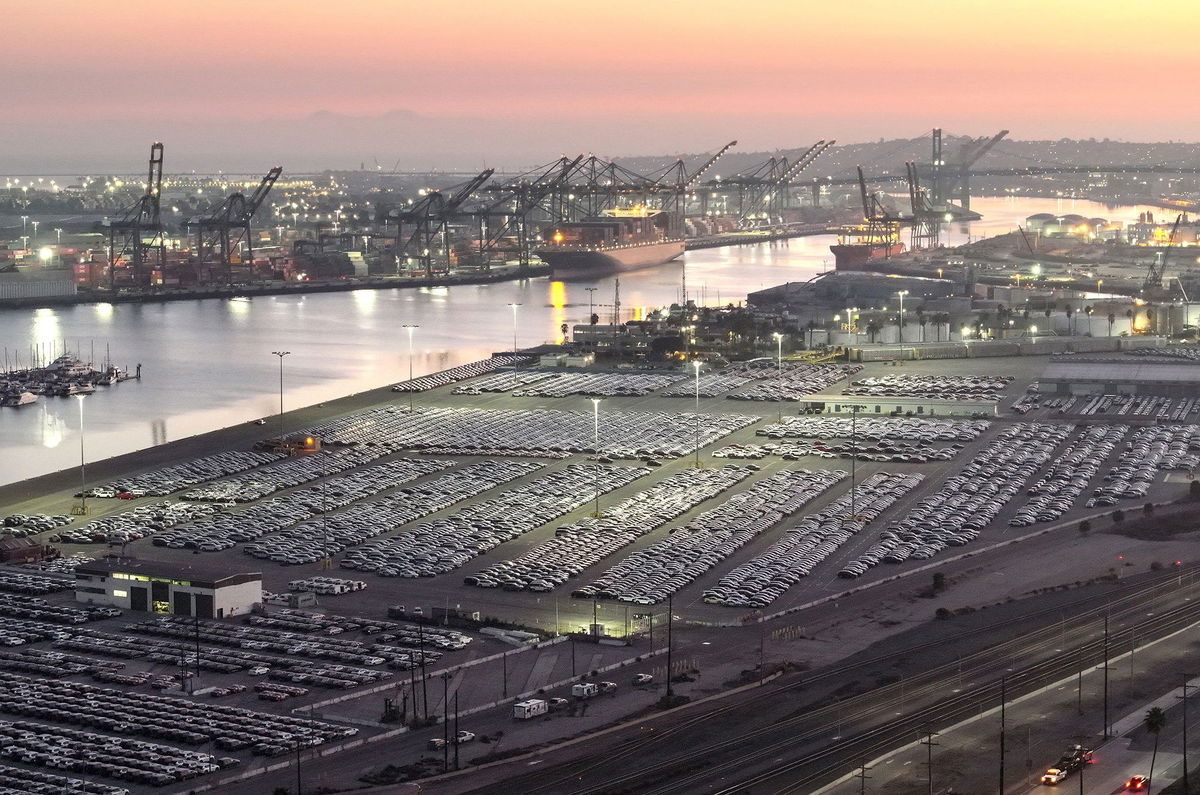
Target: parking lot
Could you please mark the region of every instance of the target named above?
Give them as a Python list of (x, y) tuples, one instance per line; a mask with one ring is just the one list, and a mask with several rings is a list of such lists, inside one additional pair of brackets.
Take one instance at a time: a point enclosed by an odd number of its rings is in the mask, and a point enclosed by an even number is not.
[[(224, 753), (206, 734), (196, 764), (163, 775), (200, 776), (287, 750), (288, 742), (336, 742), (343, 727), (269, 722), (333, 693), (380, 686), (423, 664), (447, 667), (503, 646), (496, 641), (420, 632), (388, 618), (388, 607), (459, 609), (557, 634), (596, 625), (615, 636), (664, 620), (668, 599), (685, 620), (737, 624), (751, 611), (785, 610), (947, 555), (1008, 539), (1023, 528), (1178, 495), (1186, 484), (1164, 482), (1164, 472), (1192, 470), (1200, 453), (1200, 429), (1154, 412), (1163, 425), (1136, 428), (1109, 416), (1095, 421), (1040, 405), (1035, 414), (1009, 411), (1041, 372), (1044, 359), (990, 359), (988, 379), (949, 380), (962, 362), (906, 362), (903, 380), (878, 363), (850, 375), (865, 388), (955, 389), (976, 399), (983, 389), (998, 395), (1001, 416), (992, 419), (783, 415), (775, 404), (729, 399), (775, 381), (750, 371), (703, 375), (699, 414), (683, 398), (695, 381), (620, 374), (596, 382), (610, 392), (594, 406), (590, 396), (529, 387), (545, 381), (523, 371), (483, 370), (475, 380), (432, 379), (428, 388), (391, 402), (323, 419), (304, 429), (324, 440), (321, 452), (292, 458), (246, 450), (222, 451), (92, 485), (91, 517), (70, 520), (71, 491), (3, 507), (0, 517), (21, 535), (52, 543), (69, 556), (125, 555), (144, 564), (226, 561), (230, 572), (261, 570), (266, 591), (285, 594), (295, 581), (309, 580), (321, 603), (316, 615), (278, 609), (248, 621), (195, 622), (168, 617), (95, 615), (69, 601), (59, 575), (16, 567), (0, 568), (0, 636), (22, 640), (2, 654), (13, 679), (2, 682), (0, 733), (23, 739), (12, 747), (51, 742), (21, 719), (59, 727), (59, 717), (11, 712), (34, 692), (62, 716), (101, 687), (124, 695), (112, 708), (160, 694), (177, 710), (190, 703), (229, 705), (256, 741)], [(60, 734), (64, 763), (37, 756), (0, 759), (17, 770), (85, 772), (115, 786), (145, 786), (161, 751), (141, 746), (143, 778), (126, 779), (72, 764), (89, 738)], [(182, 656), (219, 695), (179, 696), (194, 684), (176, 677)], [(846, 375), (791, 367), (792, 380)], [(66, 690), (36, 683), (38, 676), (68, 676)], [(147, 736), (146, 742), (177, 744), (180, 738)], [(91, 724), (63, 723), (74, 732)]]

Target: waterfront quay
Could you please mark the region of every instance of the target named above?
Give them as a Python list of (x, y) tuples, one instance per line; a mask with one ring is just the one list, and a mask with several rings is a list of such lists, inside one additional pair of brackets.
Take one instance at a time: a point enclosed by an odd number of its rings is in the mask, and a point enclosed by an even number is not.
[[(248, 711), (237, 719), (313, 740), (299, 764), (322, 752), (322, 785), (350, 786), (367, 770), (381, 785), (405, 777), (379, 763), (377, 742), (394, 749), (393, 762), (436, 774), (450, 757), (428, 746), (445, 731), (465, 730), (494, 739), (456, 748), (462, 764), (491, 753), (496, 736), (511, 750), (594, 729), (645, 709), (662, 696), (669, 671), (677, 693), (697, 699), (764, 676), (776, 667), (822, 668), (907, 629), (917, 631), (938, 612), (995, 605), (1067, 583), (1104, 583), (1194, 561), (1192, 544), (1171, 534), (1150, 535), (1137, 520), (1147, 503), (1168, 524), (1187, 500), (1200, 402), (1147, 392), (1132, 398), (1074, 395), (1051, 380), (1062, 357), (1028, 355), (962, 359), (812, 363), (802, 357), (675, 370), (537, 367), (535, 360), (484, 362), (195, 437), (0, 488), (0, 517), (69, 516), (69, 525), (45, 529), (10, 521), (31, 544), (54, 546), (64, 557), (46, 564), (0, 567), (0, 588), (15, 577), (42, 577), (71, 586), (71, 564), (105, 565), (124, 576), (198, 583), (215, 577), (256, 574), (270, 600), (251, 615), (193, 620), (171, 602), (66, 626), (17, 615), (0, 626), (0, 635), (29, 634), (19, 662), (46, 664), (41, 652), (72, 650), (82, 667), (60, 674), (84, 693), (108, 661), (121, 661), (121, 705), (175, 674), (192, 673), (159, 692), (175, 706), (204, 700)], [(178, 779), (171, 790), (260, 791), (255, 775), (293, 759), (287, 743), (211, 752), (217, 768)], [(514, 723), (511, 703), (518, 698), (567, 697), (580, 679), (614, 682), (614, 693), (545, 722)], [(317, 577), (364, 584), (360, 589), (285, 606), (292, 584)], [(1101, 351), (1094, 364), (1117, 378), (1143, 376), (1146, 358)], [(40, 596), (61, 611), (97, 609), (67, 588)], [(1129, 472), (1131, 450), (1166, 447), (1140, 479)], [(297, 688), (276, 701), (255, 697), (255, 683)], [(276, 722), (295, 717), (316, 723), (288, 728)], [(630, 684), (639, 672), (654, 677), (645, 687)], [(296, 454), (279, 451), (280, 429)], [(50, 713), (37, 718), (51, 728), (62, 719)], [(71, 514), (88, 492), (86, 516)], [(33, 755), (19, 770), (43, 769)]]

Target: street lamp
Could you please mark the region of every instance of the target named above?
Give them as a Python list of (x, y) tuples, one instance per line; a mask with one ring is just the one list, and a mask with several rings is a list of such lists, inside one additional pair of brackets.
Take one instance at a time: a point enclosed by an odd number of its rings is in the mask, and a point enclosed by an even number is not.
[(599, 288), (595, 287), (586, 287), (585, 289), (589, 294), (589, 310), (587, 323), (591, 325), (594, 312), (594, 306), (593, 302), (594, 296), (594, 292)]
[(897, 293), (899, 300), (899, 343), (903, 346), (904, 313), (904, 297), (910, 293), (906, 290), (902, 290)]
[(289, 351), (272, 351), (272, 354), (279, 357), (279, 400), (280, 404), (279, 421), (280, 428), (279, 437), (279, 443), (283, 446), (284, 440), (284, 409), (283, 376), (283, 364), (284, 358), (292, 352)]
[(522, 303), (512, 302), (507, 305), (512, 308), (513, 318), (513, 353), (517, 353), (517, 322), (518, 308), (522, 306)]
[(56, 254), (57, 264), (60, 268), (62, 264), (61, 249), (62, 228), (55, 228), (56, 236)]
[(80, 435), (80, 476), (81, 480), (79, 514), (82, 515), (87, 515), (86, 491), (86, 476), (85, 457), (84, 434), (84, 406), (83, 401), (84, 395), (76, 395), (79, 405)]
[(593, 397), (591, 401), (593, 405), (594, 435), (593, 451), (596, 459), (596, 465), (594, 471), (594, 509), (593, 516), (599, 518), (601, 514), (599, 505), (600, 491), (600, 463), (599, 459), (601, 455), (599, 441), (599, 406), (602, 399)]
[(40, 221), (36, 220), (32, 220), (31, 223), (33, 227), (33, 234), (31, 240), (31, 245), (36, 245), (37, 234), (38, 228)]
[(700, 447), (700, 417), (699, 410), (700, 382), (699, 377), (702, 364), (699, 360), (692, 360), (695, 376), (695, 398), (694, 421), (695, 445), (695, 467), (699, 469), (700, 465), (699, 451)]
[(409, 373), (408, 377), (409, 397), (410, 397), (409, 404), (410, 414), (413, 410), (413, 334), (415, 329), (421, 327), (417, 324), (403, 324), (402, 328), (407, 329), (408, 339), (408, 357)]
[(782, 422), (782, 403), (783, 397), (782, 374), (782, 341), (783, 335), (779, 331), (772, 334), (777, 343), (777, 386), (779, 409), (778, 421)]

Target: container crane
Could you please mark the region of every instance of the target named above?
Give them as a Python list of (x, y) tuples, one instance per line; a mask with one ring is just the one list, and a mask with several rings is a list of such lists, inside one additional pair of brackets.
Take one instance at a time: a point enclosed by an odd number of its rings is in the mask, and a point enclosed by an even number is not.
[(462, 205), (491, 178), (495, 169), (486, 169), (465, 182), (443, 191), (431, 190), (411, 205), (377, 209), (377, 221), (396, 224), (393, 251), (394, 256), (422, 262), (427, 277), (434, 275), (434, 255), (443, 259), (445, 270), (450, 268), (449, 227), (451, 219), (457, 216)]
[(251, 224), (253, 217), (268, 195), (282, 172), (282, 167), (276, 165), (265, 175), (249, 198), (239, 191), (230, 195), (213, 209), (209, 215), (197, 220), (197, 260), (203, 268), (215, 252), (219, 254), (219, 262), (225, 273), (226, 281), (232, 282), (232, 266), (241, 262), (241, 249), (243, 242), (246, 247), (245, 261), (253, 262)]
[[(769, 225), (774, 219), (781, 218), (782, 210), (788, 206), (787, 197), (789, 187), (796, 177), (815, 161), (819, 156), (837, 142), (821, 140), (814, 144), (796, 160), (789, 163), (786, 159), (778, 160), (771, 158), (765, 166), (765, 177), (746, 180), (748, 190), (742, 197), (738, 225), (743, 228), (758, 226), (758, 221), (765, 219)], [(764, 167), (760, 166), (759, 171), (763, 171)]]
[(906, 165), (912, 221), (910, 244), (912, 249), (935, 249), (940, 243), (940, 231), (943, 211), (938, 209), (931, 203), (925, 190), (921, 187), (917, 166), (912, 162), (907, 162)]
[[(118, 262), (131, 268), (130, 281), (138, 287), (149, 284), (151, 267), (157, 266), (160, 273), (165, 265), (165, 238), (162, 226), (160, 202), (162, 182), (164, 148), (162, 143), (156, 142), (151, 145), (145, 194), (125, 210), (120, 218), (108, 221), (108, 273), (110, 289), (116, 286)], [(147, 255), (153, 251), (153, 264)]]
[[(571, 160), (564, 156), (553, 162), (489, 190), (502, 194), (500, 198), (484, 204), (470, 213), (478, 220), (478, 254), (481, 264), (487, 267), (495, 255), (515, 254), (520, 268), (527, 268), (531, 260), (532, 229), (536, 223), (535, 214), (539, 210), (545, 221), (562, 220), (554, 217), (554, 210), (546, 201), (562, 188), (571, 173), (586, 157), (582, 154)], [(500, 219), (493, 226), (492, 219)]]

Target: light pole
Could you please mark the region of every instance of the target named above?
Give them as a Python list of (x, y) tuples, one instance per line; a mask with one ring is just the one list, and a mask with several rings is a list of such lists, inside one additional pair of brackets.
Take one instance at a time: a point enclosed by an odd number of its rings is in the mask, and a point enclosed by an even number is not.
[(84, 412), (83, 395), (76, 395), (79, 405), (80, 435), (80, 475), (81, 479), (79, 515), (87, 515), (86, 490), (86, 476), (85, 457), (84, 434)]
[(700, 386), (699, 376), (702, 363), (698, 360), (693, 360), (692, 364), (695, 372), (695, 398), (694, 421), (695, 443), (695, 467), (699, 469), (700, 465), (699, 451), (700, 447), (700, 417), (699, 408)]
[(783, 335), (779, 331), (772, 334), (777, 343), (777, 372), (778, 412), (778, 421), (782, 422), (782, 403), (783, 399), (782, 370), (782, 343)]
[(284, 358), (292, 352), (289, 351), (272, 351), (272, 354), (279, 357), (279, 390), (280, 404), (279, 423), (280, 427), (279, 440), (281, 447), (284, 442), (284, 404), (283, 381), (283, 364)]
[(56, 254), (57, 266), (61, 267), (62, 263), (61, 250), (61, 246), (62, 228), (55, 228), (54, 230), (56, 234)]
[(512, 308), (513, 318), (513, 353), (517, 353), (517, 333), (518, 325), (517, 327), (518, 308), (522, 306), (522, 303), (512, 302), (507, 305)]
[(906, 290), (902, 290), (897, 293), (899, 300), (899, 343), (903, 345), (904, 313), (904, 297), (910, 292)]
[(594, 433), (594, 438), (593, 451), (596, 458), (596, 465), (594, 471), (594, 509), (593, 516), (599, 518), (601, 514), (599, 505), (600, 491), (600, 467), (601, 463), (599, 459), (601, 455), (599, 441), (599, 407), (601, 400), (600, 398), (590, 398), (593, 405)]
[(407, 329), (408, 339), (408, 358), (409, 404), (410, 414), (413, 410), (413, 385), (412, 383), (414, 375), (413, 368), (413, 339), (414, 329), (421, 327), (417, 324), (403, 324), (402, 328)]
[(586, 287), (585, 289), (589, 294), (589, 303), (588, 324), (592, 324), (592, 318), (594, 314), (594, 306), (593, 302), (594, 296), (594, 292), (599, 288), (595, 287)]
[(33, 234), (31, 238), (31, 245), (36, 247), (37, 234), (40, 221), (36, 220), (32, 220), (31, 223), (33, 227)]
[(22, 225), (22, 234), (27, 236), (28, 230), (28, 225), (29, 215), (21, 215)]

